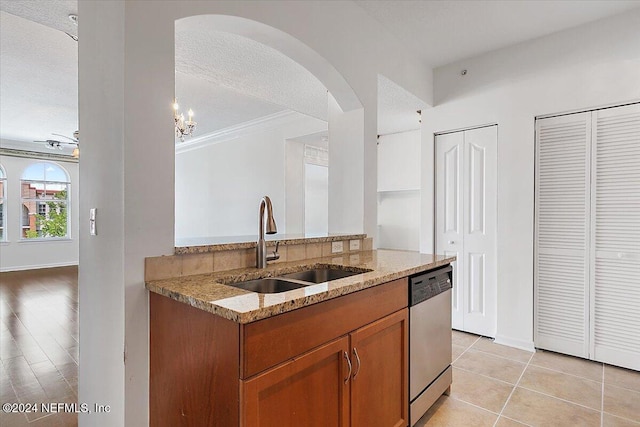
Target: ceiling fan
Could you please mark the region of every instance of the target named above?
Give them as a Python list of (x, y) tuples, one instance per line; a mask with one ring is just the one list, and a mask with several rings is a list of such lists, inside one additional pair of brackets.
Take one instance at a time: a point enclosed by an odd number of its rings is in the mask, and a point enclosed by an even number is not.
[(61, 141), (56, 139), (36, 140), (33, 142), (43, 143), (47, 144), (47, 148), (53, 149), (57, 149), (62, 150), (66, 146), (71, 146), (75, 147), (73, 150), (72, 155), (75, 159), (79, 157), (79, 132), (77, 129), (73, 134), (73, 138), (62, 134), (52, 133), (52, 135), (58, 136), (66, 139), (70, 141)]

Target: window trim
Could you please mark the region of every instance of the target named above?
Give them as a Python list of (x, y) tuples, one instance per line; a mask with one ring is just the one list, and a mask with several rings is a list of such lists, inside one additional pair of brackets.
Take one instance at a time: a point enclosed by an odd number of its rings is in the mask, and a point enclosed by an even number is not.
[[(65, 185), (67, 193), (66, 199), (59, 199), (58, 202), (65, 204), (67, 213), (66, 220), (66, 236), (39, 237), (29, 238), (24, 236), (24, 228), (22, 212), (19, 223), (19, 243), (30, 242), (59, 242), (72, 240), (71, 225), (71, 181), (69, 173), (65, 168), (56, 162), (50, 161), (35, 161), (24, 167), (20, 180), (20, 209), (22, 210), (26, 203), (40, 203), (50, 201), (57, 201), (54, 199), (42, 199), (27, 197), (22, 197), (22, 185), (25, 183), (36, 183), (44, 185), (45, 195), (48, 184)], [(24, 174), (27, 169), (35, 164), (43, 164), (44, 172), (44, 180), (23, 179)], [(48, 164), (58, 167), (63, 171), (67, 181), (55, 181), (47, 180), (46, 168)]]

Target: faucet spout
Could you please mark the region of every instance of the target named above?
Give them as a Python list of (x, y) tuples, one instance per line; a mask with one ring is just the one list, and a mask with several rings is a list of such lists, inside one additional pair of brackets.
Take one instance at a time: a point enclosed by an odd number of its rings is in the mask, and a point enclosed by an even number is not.
[[(272, 204), (270, 199), (268, 196), (264, 196), (260, 201), (259, 210), (259, 235), (256, 250), (256, 264), (257, 268), (266, 268), (267, 264), (267, 258), (266, 243), (264, 239), (265, 227), (265, 208), (267, 213), (266, 224), (266, 234), (273, 234), (277, 233), (277, 228), (273, 214)], [(272, 259), (276, 259), (279, 257), (268, 257)], [(275, 254), (273, 255), (277, 255), (277, 249)]]

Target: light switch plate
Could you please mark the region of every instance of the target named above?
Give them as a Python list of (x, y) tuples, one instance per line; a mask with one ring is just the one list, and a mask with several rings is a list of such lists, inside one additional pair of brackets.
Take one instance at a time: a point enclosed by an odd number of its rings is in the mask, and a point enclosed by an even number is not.
[(332, 247), (331, 249), (332, 253), (339, 253), (343, 252), (343, 242), (341, 241), (334, 241), (336, 242), (332, 242)]
[(90, 211), (89, 219), (90, 231), (90, 235), (97, 235), (96, 222), (97, 208), (91, 208)]
[(351, 251), (356, 251), (360, 250), (360, 240), (356, 239), (352, 240), (350, 240), (349, 249)]

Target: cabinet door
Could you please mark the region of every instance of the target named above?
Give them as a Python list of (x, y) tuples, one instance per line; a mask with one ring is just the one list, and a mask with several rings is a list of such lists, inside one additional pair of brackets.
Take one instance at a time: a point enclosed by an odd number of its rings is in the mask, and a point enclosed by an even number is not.
[(351, 427), (375, 427), (406, 426), (408, 422), (408, 334), (407, 309), (404, 309), (357, 330), (351, 334), (351, 358), (353, 365), (353, 371), (351, 383)]
[(349, 425), (349, 392), (350, 384), (349, 377), (350, 371), (348, 358), (348, 337), (345, 336), (329, 343), (246, 381), (241, 381), (241, 425), (247, 427), (288, 427), (313, 426), (324, 427)]

